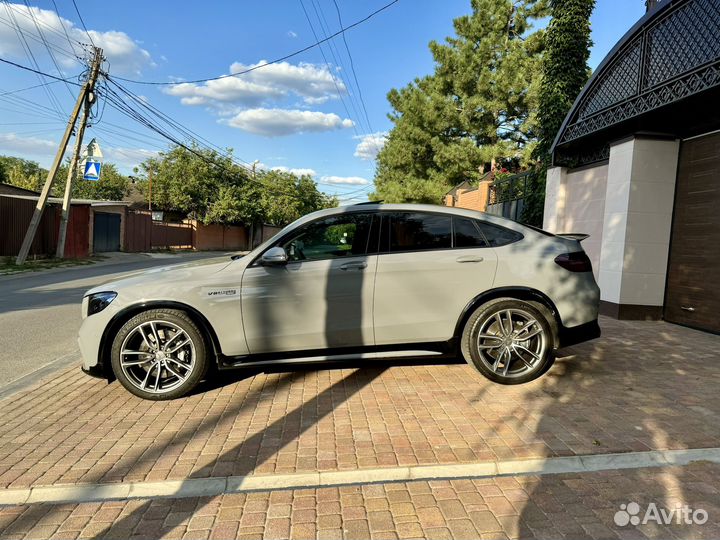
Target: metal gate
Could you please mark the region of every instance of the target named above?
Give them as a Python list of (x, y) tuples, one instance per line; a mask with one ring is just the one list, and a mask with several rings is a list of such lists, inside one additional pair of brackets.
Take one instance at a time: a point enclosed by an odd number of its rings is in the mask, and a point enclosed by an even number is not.
[(120, 232), (121, 216), (118, 214), (95, 212), (94, 217), (93, 240), (93, 250), (95, 253), (102, 252), (107, 252), (120, 251)]
[(720, 333), (720, 285), (717, 278), (720, 274), (720, 215), (717, 210), (720, 205), (720, 133), (682, 142), (678, 171), (666, 292), (664, 316), (667, 321), (681, 324), (713, 332)]

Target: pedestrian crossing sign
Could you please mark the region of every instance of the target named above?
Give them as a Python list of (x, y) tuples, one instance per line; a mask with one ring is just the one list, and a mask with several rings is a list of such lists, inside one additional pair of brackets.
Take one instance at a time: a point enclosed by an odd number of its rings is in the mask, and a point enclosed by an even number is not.
[(101, 172), (101, 168), (102, 164), (97, 161), (87, 160), (85, 163), (83, 178), (86, 180), (95, 181), (99, 180)]

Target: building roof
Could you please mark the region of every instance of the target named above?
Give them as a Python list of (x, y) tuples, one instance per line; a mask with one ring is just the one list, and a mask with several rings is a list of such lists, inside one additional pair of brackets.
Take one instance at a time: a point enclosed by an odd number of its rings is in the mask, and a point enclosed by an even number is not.
[[(110, 201), (86, 199), (71, 199), (71, 205), (88, 205), (93, 207), (114, 206), (128, 206), (132, 203), (125, 201)], [(39, 195), (24, 195), (6, 194), (0, 193), (0, 197), (20, 199), (36, 201), (39, 199)], [(52, 197), (48, 197), (48, 204), (62, 204), (63, 200), (62, 198)]]
[(39, 193), (35, 191), (23, 188), (9, 184), (5, 183), (0, 183), (0, 194), (15, 195), (39, 195)]
[(720, 97), (720, 41), (717, 37), (717, 29), (720, 24), (720, 0), (664, 0), (639, 20), (621, 39), (600, 64), (576, 99), (557, 134), (552, 150), (554, 165), (576, 166), (603, 160), (609, 156), (609, 142), (629, 136), (646, 135), (685, 138), (720, 128), (720, 109), (715, 105)]

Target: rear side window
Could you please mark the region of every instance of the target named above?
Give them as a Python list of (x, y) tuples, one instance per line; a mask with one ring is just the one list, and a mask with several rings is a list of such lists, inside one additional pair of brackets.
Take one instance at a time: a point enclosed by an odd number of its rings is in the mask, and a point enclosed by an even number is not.
[(466, 218), (453, 217), (454, 237), (454, 247), (459, 248), (488, 247), (488, 244), (473, 220)]
[(495, 247), (502, 246), (516, 242), (522, 239), (524, 235), (506, 228), (481, 221), (478, 221), (477, 223), (488, 242), (490, 246)]
[(452, 238), (451, 217), (442, 215), (418, 213), (394, 213), (384, 217), (384, 221), (389, 219), (388, 236), (390, 252), (398, 252), (446, 249), (452, 247)]

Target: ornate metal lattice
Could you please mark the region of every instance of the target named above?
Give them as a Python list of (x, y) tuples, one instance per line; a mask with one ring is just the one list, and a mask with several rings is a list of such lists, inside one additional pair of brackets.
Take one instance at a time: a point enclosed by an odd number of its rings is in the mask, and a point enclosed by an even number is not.
[(720, 0), (681, 0), (660, 10), (635, 32), (609, 62), (596, 73), (577, 105), (569, 114), (556, 143), (562, 145), (660, 107), (720, 85)]

